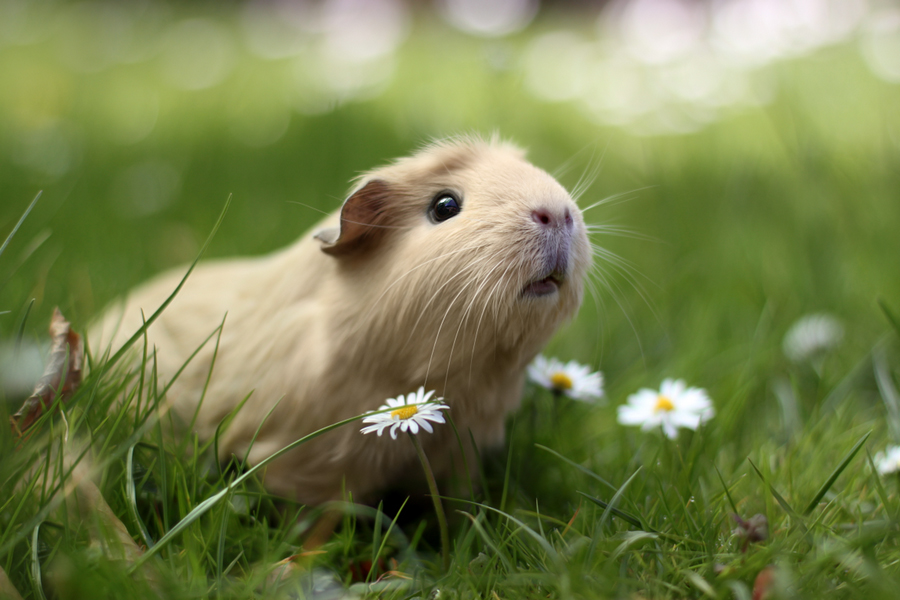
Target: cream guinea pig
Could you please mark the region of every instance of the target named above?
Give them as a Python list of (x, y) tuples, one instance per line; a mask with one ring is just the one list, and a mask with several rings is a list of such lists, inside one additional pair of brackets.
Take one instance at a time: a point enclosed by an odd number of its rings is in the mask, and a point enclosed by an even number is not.
[[(219, 460), (244, 455), (265, 418), (248, 456), (252, 465), (311, 431), (379, 407), (387, 399), (425, 387), (443, 398), (466, 446), (472, 438), (480, 451), (503, 442), (505, 417), (520, 404), (526, 367), (561, 324), (574, 315), (580, 305), (592, 255), (581, 212), (566, 190), (550, 175), (525, 160), (523, 151), (508, 143), (468, 137), (437, 142), (408, 157), (361, 176), (341, 208), (293, 245), (264, 257), (201, 262), (172, 302), (146, 332), (162, 384), (167, 383), (224, 319), (214, 370), (194, 426), (202, 440), (212, 438), (221, 420), (251, 395), (219, 440)], [(414, 446), (388, 436), (362, 435), (357, 422), (335, 430), (293, 450), (267, 466), (263, 481), (270, 491), (312, 505), (341, 498), (345, 491), (364, 501), (417, 467)], [(119, 347), (164, 302), (184, 275), (183, 268), (153, 278), (108, 310), (88, 334), (94, 348)], [(207, 379), (216, 344), (213, 336), (172, 383), (164, 404), (182, 424), (191, 423)], [(451, 427), (438, 425), (433, 433), (418, 434), (435, 471), (446, 475), (454, 462), (459, 467), (459, 445)]]

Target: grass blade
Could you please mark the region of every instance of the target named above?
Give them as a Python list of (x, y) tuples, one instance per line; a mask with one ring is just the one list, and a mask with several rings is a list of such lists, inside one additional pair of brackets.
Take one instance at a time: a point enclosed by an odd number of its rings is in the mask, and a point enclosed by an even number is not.
[(503, 511), (481, 503), (468, 501), (463, 499), (453, 498), (444, 498), (448, 500), (459, 502), (476, 506), (488, 511), (493, 512), (504, 517), (515, 524), (535, 540), (544, 551), (558, 563), (561, 561), (561, 557), (555, 548), (543, 537), (520, 520)]
[(470, 499), (475, 500), (475, 490), (473, 481), (471, 476), (472, 472), (469, 465), (466, 452), (461, 439), (457, 426), (451, 416), (447, 413), (446, 418), (452, 429), (458, 445), (464, 466), (465, 477), (470, 494)]
[[(212, 377), (219, 351), (222, 333), (227, 315), (227, 311), (217, 329), (217, 334), (215, 346), (214, 346), (209, 368), (207, 372), (207, 377), (199, 400), (189, 425), (186, 431), (193, 431), (201, 409), (204, 403)], [(180, 453), (184, 451), (186, 441), (183, 441), (179, 448)], [(205, 346), (205, 340), (202, 346)]]
[(893, 326), (898, 335), (900, 335), (900, 321), (893, 313), (889, 308), (884, 300), (878, 298), (878, 303), (885, 315), (888, 320)]
[(228, 504), (231, 500), (232, 494), (228, 494), (225, 499), (219, 526), (217, 545), (216, 562), (216, 583), (217, 589), (221, 589), (225, 575), (225, 568), (223, 568), (228, 526), (229, 510)]
[(40, 542), (39, 538), (40, 528), (40, 522), (33, 528), (31, 550), (31, 575), (34, 592), (36, 597), (40, 600), (47, 600), (43, 590), (42, 575), (42, 571), (40, 562), (39, 549)]
[[(372, 563), (373, 567), (367, 576), (367, 583), (377, 570), (375, 567), (378, 565), (379, 558), (384, 551), (387, 542), (390, 538), (399, 518), (409, 499), (408, 496), (400, 506), (384, 534), (381, 538), (377, 549), (374, 553)], [(380, 531), (381, 527), (380, 522), (382, 520), (380, 506), (379, 509), (379, 515), (376, 517), (378, 525), (375, 531), (380, 535)], [(374, 551), (374, 543), (373, 548)]]
[(42, 194), (40, 190), (22, 215), (19, 220), (10, 232), (0, 248), (0, 256), (1, 256), (14, 236), (38, 201)]
[(285, 396), (283, 394), (267, 412), (257, 427), (257, 428), (252, 437), (242, 460), (242, 465), (247, 464), (250, 454), (259, 434), (271, 415), (278, 407)]
[(485, 502), (491, 503), (492, 499), (483, 464), (482, 456), (474, 437), (471, 428), (468, 428), (469, 439), (475, 454), (476, 461), (481, 487)]
[(606, 480), (585, 467), (578, 464), (552, 449), (540, 444), (535, 444), (536, 447), (549, 453), (588, 476), (598, 481), (613, 490), (616, 490), (616, 487)]
[[(618, 504), (624, 492), (630, 484), (641, 471), (644, 468), (640, 465), (635, 471), (618, 489), (610, 500), (609, 505), (612, 507)], [(606, 509), (600, 521), (600, 527), (602, 528), (608, 518), (609, 513), (609, 509)]]
[(875, 483), (876, 492), (883, 505), (885, 511), (889, 517), (896, 519), (896, 514), (891, 514), (895, 511), (890, 511), (888, 496), (882, 482), (880, 474), (868, 449), (866, 449), (867, 460), (870, 466)]
[[(481, 522), (485, 513), (480, 513), (476, 516), (467, 512), (457, 511), (470, 520), (474, 530), (480, 537), (485, 544), (491, 551), (490, 560), (498, 559), (503, 563), (503, 567), (509, 572), (514, 571), (514, 567), (505, 553), (496, 544), (494, 540), (494, 536), (485, 529)], [(478, 504), (473, 501), (472, 504)]]
[[(501, 511), (505, 510), (510, 481), (513, 458), (513, 453), (514, 445), (510, 444), (506, 462), (506, 467), (500, 503), (500, 509)], [(516, 429), (517, 419), (514, 415), (512, 425), (510, 431), (510, 437), (511, 439)]]
[(900, 443), (900, 396), (892, 379), (884, 344), (878, 344), (872, 352), (873, 367), (876, 383), (887, 412), (888, 429), (894, 443)]
[(32, 298), (29, 303), (19, 324), (18, 325), (15, 340), (15, 350), (17, 354), (19, 352), (24, 334), (26, 323), (32, 309), (35, 303), (36, 299)]
[(135, 444), (129, 448), (126, 458), (126, 496), (128, 509), (135, 524), (137, 526), (145, 546), (152, 547), (153, 543), (152, 539), (138, 512), (136, 493), (134, 478), (134, 454)]
[(236, 416), (243, 408), (254, 392), (251, 391), (238, 403), (236, 407), (223, 418), (218, 424), (214, 434), (212, 443), (213, 447), (213, 456), (215, 457), (220, 479), (224, 476), (221, 463), (219, 461), (219, 440), (223, 431), (225, 431)]
[(654, 530), (643, 525), (639, 519), (619, 509), (604, 501), (580, 491), (576, 492), (598, 505), (605, 510), (630, 524), (637, 529), (651, 533), (659, 533)]
[(373, 528), (372, 553), (371, 560), (372, 568), (370, 568), (366, 576), (366, 583), (369, 583), (373, 574), (376, 569), (377, 561), (378, 556), (381, 550), (381, 536), (382, 522), (384, 518), (383, 507), (383, 501), (377, 505)]
[(872, 432), (870, 431), (861, 438), (847, 454), (838, 466), (820, 488), (813, 499), (804, 511), (803, 515), (808, 516), (815, 508), (840, 475), (846, 468), (859, 450), (861, 448)]
[(774, 498), (788, 514), (795, 517), (798, 516), (796, 512), (777, 490), (765, 478), (762, 473), (749, 457), (748, 461), (751, 465), (759, 477), (767, 487)]
[(128, 351), (135, 342), (142, 337), (149, 326), (155, 321), (168, 305), (172, 302), (187, 280), (193, 270), (207, 249), (222, 223), (231, 203), (232, 196), (229, 195), (221, 212), (212, 230), (195, 258), (178, 284), (175, 289), (157, 309), (146, 321), (122, 346), (107, 362), (107, 367), (110, 367), (117, 363)]
[(372, 413), (365, 413), (338, 422), (320, 429), (293, 442), (272, 454), (247, 470), (222, 490), (200, 503), (173, 527), (151, 548), (128, 568), (131, 574), (151, 557), (158, 552), (189, 526), (230, 494), (232, 490), (276, 459), (304, 443), (349, 423), (362, 419)]
[(728, 487), (725, 482), (717, 466), (713, 465), (714, 468), (721, 483), (726, 496), (734, 514), (737, 515), (739, 514), (737, 509), (736, 504), (730, 494)]

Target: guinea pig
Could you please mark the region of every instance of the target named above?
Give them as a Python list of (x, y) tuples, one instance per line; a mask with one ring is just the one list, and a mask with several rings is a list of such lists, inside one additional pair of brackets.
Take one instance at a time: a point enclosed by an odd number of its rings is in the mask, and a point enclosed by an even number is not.
[[(146, 331), (161, 383), (171, 383), (164, 403), (183, 424), (192, 422), (201, 439), (211, 439), (221, 421), (249, 395), (245, 404), (219, 438), (219, 460), (248, 455), (251, 465), (316, 429), (379, 407), (387, 399), (424, 387), (442, 396), (466, 446), (473, 439), (479, 451), (503, 443), (505, 417), (520, 404), (526, 367), (559, 327), (578, 311), (592, 257), (582, 214), (569, 194), (553, 177), (525, 160), (523, 151), (507, 142), (469, 137), (436, 142), (413, 155), (362, 175), (340, 209), (293, 245), (264, 257), (201, 262), (171, 303)], [(263, 482), (271, 492), (313, 505), (351, 494), (365, 500), (416, 467), (415, 446), (386, 436), (362, 435), (359, 426), (346, 425), (302, 445), (268, 465)], [(115, 331), (111, 340), (93, 346), (117, 348), (166, 300), (185, 273), (179, 268), (142, 285), (107, 311), (88, 336), (97, 342)], [(418, 435), (436, 473), (446, 475), (459, 461), (459, 444), (450, 426)], [(177, 377), (173, 376), (223, 321), (214, 367), (203, 402), (198, 406), (214, 359), (215, 339), (205, 344)]]

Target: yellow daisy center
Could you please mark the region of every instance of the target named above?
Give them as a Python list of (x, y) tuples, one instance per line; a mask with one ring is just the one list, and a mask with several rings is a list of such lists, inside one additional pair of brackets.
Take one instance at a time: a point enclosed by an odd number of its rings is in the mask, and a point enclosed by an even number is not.
[(393, 410), (390, 414), (392, 418), (397, 418), (401, 420), (407, 420), (414, 416), (414, 415), (418, 413), (417, 405), (408, 405), (397, 409)]
[(654, 412), (666, 411), (666, 412), (674, 410), (675, 407), (671, 400), (665, 396), (659, 395), (656, 405), (654, 407)]
[(550, 377), (550, 381), (554, 389), (563, 390), (568, 390), (572, 389), (573, 385), (573, 381), (568, 375), (562, 372), (556, 372)]

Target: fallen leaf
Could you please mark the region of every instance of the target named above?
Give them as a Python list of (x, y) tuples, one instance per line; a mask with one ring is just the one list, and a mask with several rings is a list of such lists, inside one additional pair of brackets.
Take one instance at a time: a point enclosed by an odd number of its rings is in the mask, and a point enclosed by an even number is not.
[(52, 314), (49, 332), (51, 339), (51, 349), (50, 356), (42, 376), (36, 385), (32, 394), (26, 399), (21, 407), (10, 419), (13, 433), (19, 437), (36, 421), (40, 418), (58, 395), (63, 399), (70, 397), (82, 381), (83, 343), (80, 335), (72, 331), (69, 323), (57, 307)]
[(0, 566), (0, 598), (12, 600), (21, 600), (22, 598), (17, 589), (12, 584), (4, 570)]
[(752, 596), (752, 600), (765, 600), (770, 597), (770, 593), (774, 583), (774, 578), (775, 574), (774, 567), (770, 565), (761, 570), (754, 581)]

